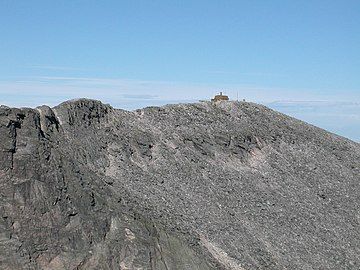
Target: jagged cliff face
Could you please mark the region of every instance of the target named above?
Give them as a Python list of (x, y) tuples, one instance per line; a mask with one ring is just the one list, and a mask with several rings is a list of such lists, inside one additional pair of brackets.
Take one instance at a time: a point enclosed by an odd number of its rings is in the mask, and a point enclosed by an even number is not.
[(0, 108), (0, 269), (279, 269), (360, 269), (360, 145), (256, 104), (232, 102), (206, 103), (152, 107), (130, 112), (114, 109), (97, 101), (79, 100), (64, 103), (54, 108), (43, 106), (36, 109), (20, 109)]

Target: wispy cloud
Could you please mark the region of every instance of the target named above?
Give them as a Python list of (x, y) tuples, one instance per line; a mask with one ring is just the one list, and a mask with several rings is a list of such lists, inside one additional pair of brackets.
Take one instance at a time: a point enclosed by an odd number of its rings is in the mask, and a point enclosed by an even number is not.
[(142, 94), (138, 95), (124, 94), (123, 97), (127, 99), (146, 100), (153, 100), (157, 98), (159, 97), (156, 95), (145, 95), (147, 94), (140, 95)]
[(153, 105), (157, 106), (169, 103), (192, 102), (205, 99), (210, 99), (220, 88), (229, 95), (231, 99), (236, 99), (237, 93), (239, 98), (264, 104), (274, 109), (355, 140), (360, 142), (360, 104), (353, 101), (360, 100), (360, 92), (354, 92), (354, 95), (347, 95), (345, 100), (343, 94), (328, 96), (324, 96), (323, 92), (310, 89), (289, 89), (262, 87), (253, 85), (213, 84), (162, 81), (134, 80), (118, 78), (67, 77), (59, 77), (43, 76), (37, 77), (18, 78), (12, 81), (0, 81), (0, 104), (18, 107), (34, 107), (44, 104), (54, 106), (66, 100), (78, 98), (85, 98), (98, 99), (115, 107), (130, 110)]
[[(20, 78), (16, 81), (4, 82), (0, 82), (0, 95), (3, 96), (3, 101), (9, 100), (10, 96), (18, 96), (18, 104), (24, 101), (23, 97), (25, 94), (33, 97), (33, 99), (26, 99), (28, 103), (32, 100), (34, 105), (39, 105), (38, 102), (42, 102), (47, 97), (48, 102), (52, 105), (65, 99), (69, 99), (81, 97), (100, 99), (113, 104), (120, 104), (127, 100), (143, 99), (152, 100), (189, 100), (196, 101), (200, 99), (208, 99), (221, 89), (234, 99), (236, 98), (236, 94), (239, 93), (239, 98), (244, 98), (254, 100), (265, 99), (270, 98), (270, 93), (274, 94), (278, 91), (277, 97), (284, 96), (283, 90), (256, 87), (248, 85), (223, 85), (179, 82), (159, 81), (137, 80), (110, 78), (72, 77), (60, 77), (43, 76), (39, 77)], [(39, 100), (39, 96), (45, 97)]]
[(285, 75), (284, 74), (280, 74), (267, 72), (243, 72), (235, 71), (217, 70), (212, 70), (204, 72), (208, 74), (219, 75), (227, 75), (245, 77), (285, 77)]
[(44, 70), (48, 70), (65, 71), (78, 71), (82, 70), (82, 69), (74, 67), (63, 66), (47, 65), (28, 65), (30, 66), (25, 66), (25, 68), (33, 69)]
[[(317, 91), (313, 89), (288, 89), (269, 87), (264, 87), (255, 85), (225, 84), (213, 84), (186, 82), (166, 81), (134, 80), (123, 78), (106, 78), (59, 76), (39, 76), (35, 77), (25, 77), (10, 81), (0, 81), (0, 101), (7, 104), (18, 106), (24, 104), (27, 106), (36, 106), (45, 103), (50, 105), (54, 105), (68, 99), (83, 97), (90, 98), (99, 99), (118, 107), (125, 103), (133, 102), (132, 104), (138, 100), (146, 100), (150, 103), (154, 101), (181, 101), (185, 100), (194, 101), (206, 99), (210, 99), (214, 94), (221, 90), (234, 99), (238, 96), (239, 98), (257, 102), (270, 102), (278, 100), (320, 100), (337, 101), (343, 99), (344, 95), (334, 96), (325, 96), (321, 91)], [(360, 93), (352, 95), (348, 95), (344, 101), (360, 100)]]

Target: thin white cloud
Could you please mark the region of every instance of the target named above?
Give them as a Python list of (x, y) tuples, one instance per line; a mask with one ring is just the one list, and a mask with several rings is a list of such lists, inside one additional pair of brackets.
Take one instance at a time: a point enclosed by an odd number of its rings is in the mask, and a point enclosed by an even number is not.
[(73, 67), (64, 66), (46, 65), (28, 65), (30, 66), (25, 66), (25, 68), (33, 69), (46, 70), (66, 71), (75, 71), (84, 70), (79, 68)]
[(242, 76), (249, 77), (285, 77), (285, 75), (283, 74), (272, 73), (266, 72), (246, 72), (230, 71), (216, 70), (212, 70), (210, 71), (209, 71), (204, 72), (208, 74), (221, 75)]
[(134, 94), (136, 95), (132, 94), (124, 94), (123, 97), (127, 99), (144, 100), (153, 100), (159, 97), (156, 95), (149, 95), (145, 94), (141, 95), (140, 93), (140, 95)]
[[(120, 104), (128, 100), (134, 101), (148, 99), (146, 100), (168, 101), (185, 100), (194, 101), (206, 99), (210, 99), (216, 92), (222, 91), (235, 100), (237, 96), (241, 101), (244, 97), (247, 100), (264, 103), (279, 100), (302, 100), (306, 101), (317, 100), (339, 101), (344, 96), (326, 96), (318, 91), (311, 89), (288, 89), (264, 87), (253, 85), (219, 84), (191, 83), (185, 82), (163, 81), (137, 80), (118, 78), (96, 78), (90, 77), (52, 76), (41, 76), (39, 77), (29, 77), (11, 81), (0, 81), (0, 100), (9, 104), (13, 104), (15, 99), (17, 105), (21, 104), (22, 102), (36, 106), (45, 103), (53, 105), (68, 99), (84, 97), (89, 98), (99, 99), (112, 104)], [(347, 96), (347, 101), (360, 100), (359, 96)]]
[(343, 94), (326, 96), (319, 91), (308, 89), (299, 89), (293, 90), (277, 88), (262, 87), (251, 85), (235, 85), (229, 84), (225, 85), (177, 82), (119, 79), (107, 78), (67, 77), (53, 77), (45, 76), (41, 77), (21, 78), (15, 81), (0, 81), (0, 104), (16, 107), (34, 107), (44, 104), (54, 106), (66, 100), (78, 98), (86, 98), (97, 99), (116, 107), (130, 110), (153, 105), (157, 106), (170, 103), (189, 102), (195, 102), (199, 100), (209, 99), (220, 90), (229, 95), (231, 99), (236, 99), (237, 93), (240, 99), (262, 103), (272, 108), (308, 122), (353, 139), (360, 142), (360, 115), (360, 104), (353, 101), (360, 101), (359, 92), (354, 91), (352, 95), (346, 95), (346, 101)]

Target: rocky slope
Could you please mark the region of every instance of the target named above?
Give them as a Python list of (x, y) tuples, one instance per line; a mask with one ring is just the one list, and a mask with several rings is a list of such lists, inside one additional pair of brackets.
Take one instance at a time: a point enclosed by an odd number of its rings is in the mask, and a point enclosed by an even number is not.
[(0, 107), (0, 269), (294, 269), (360, 269), (360, 145), (348, 140), (256, 104), (241, 102), (200, 103), (151, 107), (131, 112), (116, 109), (97, 101), (82, 99), (63, 103), (54, 108), (44, 106), (33, 109)]

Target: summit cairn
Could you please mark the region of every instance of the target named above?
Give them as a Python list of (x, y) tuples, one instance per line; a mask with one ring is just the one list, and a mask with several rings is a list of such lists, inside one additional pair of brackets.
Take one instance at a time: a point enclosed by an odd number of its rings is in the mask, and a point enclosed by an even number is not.
[(216, 96), (212, 99), (210, 100), (213, 102), (224, 101), (228, 101), (229, 99), (230, 98), (226, 95), (223, 95), (223, 94), (221, 91), (219, 95), (214, 95)]

